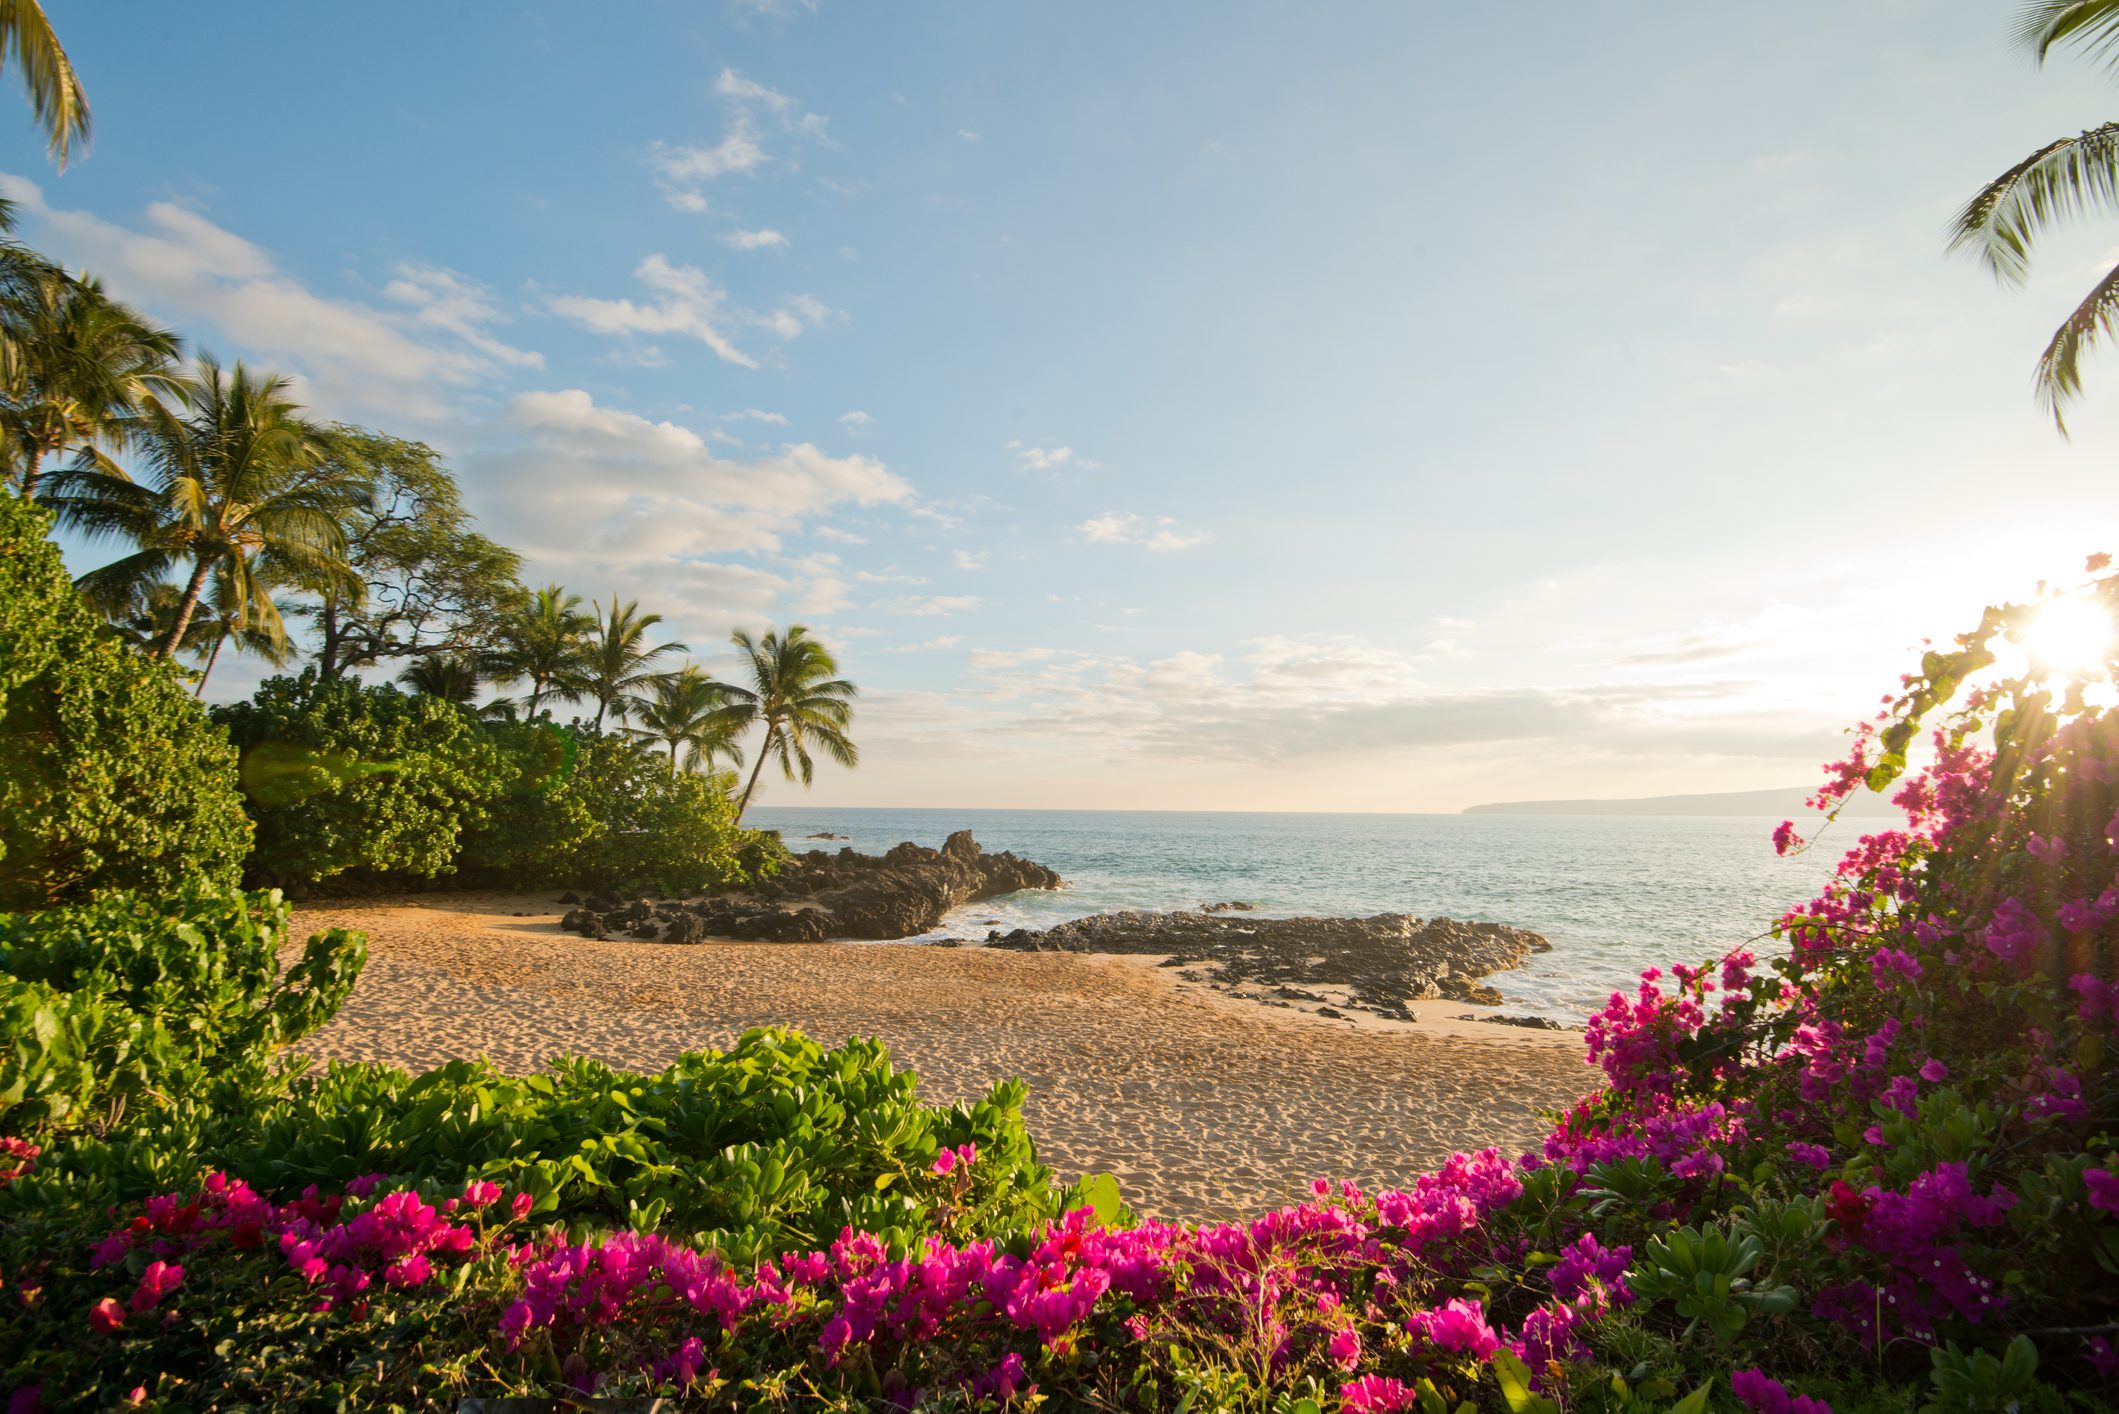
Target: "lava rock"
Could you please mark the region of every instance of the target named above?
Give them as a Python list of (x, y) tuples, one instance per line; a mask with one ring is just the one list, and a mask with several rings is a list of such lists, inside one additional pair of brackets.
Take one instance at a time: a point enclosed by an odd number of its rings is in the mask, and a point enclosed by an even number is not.
[(691, 945), (703, 941), (706, 936), (704, 926), (697, 916), (681, 912), (672, 918), (661, 940), (666, 944)]
[(834, 854), (816, 850), (793, 856), (776, 876), (740, 893), (719, 895), (685, 904), (684, 909), (699, 918), (709, 936), (755, 941), (883, 940), (905, 938), (934, 930), (952, 908), (1024, 889), (1054, 889), (1064, 883), (1056, 872), (1010, 853), (987, 854), (967, 830), (951, 835), (939, 851), (906, 841), (880, 856), (860, 855), (848, 848)]
[(1351, 1006), (1393, 1019), (1411, 1019), (1409, 1001), (1439, 998), (1494, 1006), (1501, 994), (1478, 978), (1520, 966), (1533, 953), (1549, 950), (1550, 944), (1538, 934), (1497, 924), (1386, 914), (1365, 918), (1232, 918), (1202, 911), (1126, 912), (1093, 915), (1040, 931), (1016, 930), (988, 944), (1006, 950), (1168, 955), (1170, 965), (1194, 969), (1179, 974), (1225, 987), (1259, 983), (1281, 999), (1323, 999), (1297, 990), (1324, 985), (1345, 989)]

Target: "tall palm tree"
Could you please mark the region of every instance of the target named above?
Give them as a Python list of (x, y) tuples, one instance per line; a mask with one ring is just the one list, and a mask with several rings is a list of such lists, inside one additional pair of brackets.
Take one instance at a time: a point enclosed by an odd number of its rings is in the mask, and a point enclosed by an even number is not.
[(838, 763), (849, 768), (858, 765), (858, 748), (846, 734), (852, 715), (852, 699), (859, 693), (856, 685), (837, 676), (839, 669), (834, 656), (801, 625), (793, 625), (783, 634), (769, 631), (758, 641), (739, 629), (731, 640), (747, 657), (752, 683), (750, 688), (727, 686), (730, 704), (722, 714), (734, 732), (759, 724), (765, 729), (754, 767), (737, 806), (739, 818), (746, 808), (768, 758), (777, 759), (786, 779), (809, 785), (813, 775), (812, 744)]
[(211, 576), (225, 574), (231, 611), (262, 627), (281, 622), (269, 592), (273, 582), (316, 583), (346, 574), (342, 517), (365, 496), (365, 485), (333, 469), (322, 457), (317, 436), (287, 396), (285, 378), (253, 374), (239, 362), (229, 371), (202, 356), (173, 403), (150, 398), (131, 437), (146, 476), (137, 482), (80, 460), (51, 476), (43, 502), (54, 509), (61, 524), (93, 536), (129, 538), (137, 550), (81, 577), (79, 585), (93, 602), (126, 603), (145, 585), (175, 573), (186, 576), (169, 631), (153, 652), (164, 659), (177, 653)]
[(499, 676), (506, 680), (527, 679), (532, 687), (527, 700), (526, 718), (535, 719), (540, 703), (548, 694), (564, 701), (577, 701), (581, 695), (586, 636), (596, 621), (581, 609), (582, 599), (559, 585), (550, 584), (539, 590), (505, 624), (493, 662)]
[[(1964, 207), (1953, 224), (1949, 248), (1973, 253), (2002, 283), (2021, 286), (2027, 279), (2033, 247), (2040, 236), (2062, 221), (2090, 214), (2119, 213), (2119, 123), (2107, 123), (2043, 146), (1985, 185)], [(2086, 351), (2119, 331), (2119, 265), (2107, 271), (2053, 335), (2036, 366), (2033, 386), (2064, 436), (2064, 407), (2082, 391), (2081, 358)], [(2081, 48), (2111, 68), (2119, 69), (2119, 0), (2031, 0), (2020, 8), (2016, 37), (2042, 63), (2056, 46)]]
[(608, 712), (623, 720), (639, 706), (633, 694), (657, 677), (656, 660), (666, 654), (687, 652), (684, 644), (671, 641), (650, 647), (645, 643), (648, 630), (662, 622), (661, 614), (641, 614), (637, 600), (621, 604), (615, 594), (609, 606), (597, 605), (594, 626), (587, 639), (582, 694), (598, 703), (594, 726), (599, 731)]
[(36, 121), (45, 131), (51, 155), (62, 171), (75, 145), (85, 148), (90, 138), (91, 121), (87, 100), (75, 70), (37, 0), (0, 0), (0, 69), (14, 66), (28, 95)]
[(0, 384), (0, 428), (16, 488), (25, 498), (35, 494), (42, 466), (71, 450), (96, 464), (98, 470), (122, 475), (103, 450), (119, 444), (150, 397), (179, 395), (181, 378), (174, 366), (180, 339), (107, 296), (99, 281), (48, 268), (13, 283), (0, 303), (0, 336), (9, 354)]
[(397, 681), (420, 695), (433, 697), (466, 706), (474, 705), (484, 679), (478, 664), (469, 654), (430, 654), (419, 658), (398, 675)]
[(743, 765), (743, 754), (724, 712), (730, 701), (730, 690), (692, 663), (677, 671), (654, 678), (635, 709), (640, 725), (627, 731), (642, 742), (662, 742), (668, 747), (672, 777), (679, 771), (679, 748), (688, 748), (686, 769), (710, 769), (716, 756), (726, 756), (737, 766)]

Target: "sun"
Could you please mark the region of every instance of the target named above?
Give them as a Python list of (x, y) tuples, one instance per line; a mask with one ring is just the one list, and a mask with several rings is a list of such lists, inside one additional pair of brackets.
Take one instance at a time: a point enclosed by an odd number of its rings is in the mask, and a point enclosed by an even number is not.
[(2024, 632), (2023, 641), (2034, 666), (2049, 673), (2068, 676), (2101, 670), (2113, 654), (2119, 631), (2109, 613), (2098, 604), (2079, 597), (2054, 598), (2043, 605)]

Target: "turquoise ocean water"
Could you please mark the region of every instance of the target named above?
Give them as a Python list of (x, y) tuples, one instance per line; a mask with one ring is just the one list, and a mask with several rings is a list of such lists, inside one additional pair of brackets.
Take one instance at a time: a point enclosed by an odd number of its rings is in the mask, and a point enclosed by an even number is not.
[(1238, 899), (1275, 915), (1353, 915), (1398, 912), (1500, 922), (1539, 931), (1555, 945), (1524, 969), (1492, 978), (1515, 1010), (1577, 1021), (1649, 966), (1711, 958), (1762, 933), (1781, 910), (1812, 897), (1857, 829), (1838, 825), (1813, 853), (1777, 858), (1768, 839), (1775, 820), (1761, 818), (845, 809), (759, 806), (748, 823), (781, 831), (791, 849), (839, 849), (842, 842), (807, 840), (816, 831), (846, 835), (855, 850), (877, 853), (902, 840), (937, 846), (954, 830), (969, 829), (988, 850), (1012, 850), (1061, 872), (1066, 890), (1017, 894), (960, 909), (931, 937), (983, 938), (989, 927), (1039, 927), (1111, 909), (1170, 909)]

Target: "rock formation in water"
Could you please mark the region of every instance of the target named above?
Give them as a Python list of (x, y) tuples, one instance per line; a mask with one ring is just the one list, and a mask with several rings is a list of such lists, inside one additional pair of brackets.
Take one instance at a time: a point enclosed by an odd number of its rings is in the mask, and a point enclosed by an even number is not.
[(763, 941), (886, 940), (930, 932), (955, 907), (1023, 889), (1054, 889), (1063, 885), (1058, 873), (1010, 853), (987, 854), (966, 830), (951, 835), (939, 850), (904, 842), (881, 856), (817, 850), (795, 855), (777, 875), (741, 891), (685, 902), (594, 898), (565, 916), (561, 926), (589, 937), (620, 935), (671, 942), (696, 942), (708, 938)]
[(1532, 953), (1550, 950), (1549, 942), (1536, 933), (1496, 924), (1382, 914), (1367, 918), (1236, 918), (1204, 910), (1195, 912), (1115, 912), (1080, 918), (1046, 930), (989, 934), (987, 945), (1011, 950), (1168, 955), (1167, 966), (1197, 968), (1182, 975), (1229, 989), (1267, 987), (1256, 999), (1291, 1003), (1327, 999), (1299, 988), (1323, 985), (1344, 989), (1348, 1003), (1387, 1017), (1410, 1020), (1409, 1001), (1438, 998), (1498, 1005), (1502, 996), (1478, 978), (1520, 966)]

